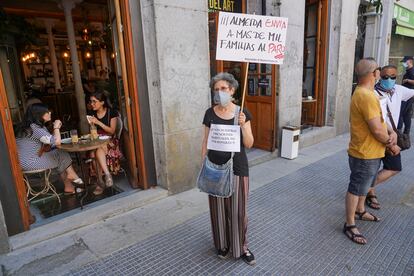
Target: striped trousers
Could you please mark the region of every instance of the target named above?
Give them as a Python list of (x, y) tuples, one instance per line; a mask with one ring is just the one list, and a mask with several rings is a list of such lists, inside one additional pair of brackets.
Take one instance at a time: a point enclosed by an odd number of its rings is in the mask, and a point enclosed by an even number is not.
[(228, 198), (220, 198), (209, 196), (209, 202), (212, 231), (215, 248), (218, 250), (230, 249), (234, 258), (238, 258), (245, 253), (248, 247), (247, 232), (248, 219), (247, 218), (247, 205), (249, 189), (249, 178), (241, 176), (234, 176), (234, 180), (235, 190), (233, 195)]

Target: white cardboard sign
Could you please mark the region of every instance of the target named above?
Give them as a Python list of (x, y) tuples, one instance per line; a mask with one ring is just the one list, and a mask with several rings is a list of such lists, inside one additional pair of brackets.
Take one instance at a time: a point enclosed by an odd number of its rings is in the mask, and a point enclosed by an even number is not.
[(284, 57), (286, 48), (285, 43), (288, 24), (288, 18), (268, 16), (234, 13), (220, 12), (219, 16), (217, 42), (216, 49), (216, 60), (222, 60), (248, 62), (257, 63), (278, 64), (282, 64)]
[(207, 144), (207, 149), (212, 150), (228, 152), (240, 152), (240, 126), (236, 125), (231, 125), (211, 124)]

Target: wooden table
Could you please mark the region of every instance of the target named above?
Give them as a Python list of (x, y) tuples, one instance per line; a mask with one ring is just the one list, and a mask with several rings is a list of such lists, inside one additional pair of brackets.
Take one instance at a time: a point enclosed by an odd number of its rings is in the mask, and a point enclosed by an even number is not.
[[(86, 177), (81, 161), (80, 155), (82, 152), (95, 151), (100, 147), (107, 144), (110, 139), (106, 139), (102, 140), (101, 139), (93, 140), (84, 140), (80, 139), (78, 144), (73, 144), (72, 143), (66, 144), (62, 144), (56, 147), (65, 151), (75, 153), (77, 158), (78, 163), (80, 167), (82, 176), (82, 180), (84, 181), (84, 187), (85, 193), (82, 197), (80, 201), (81, 209), (83, 209), (83, 200), (88, 196), (88, 190), (86, 184)], [(102, 177), (99, 171), (98, 167), (99, 165), (96, 158), (93, 159), (95, 164), (98, 185), (102, 187)], [(75, 194), (76, 192), (76, 186), (75, 188)]]

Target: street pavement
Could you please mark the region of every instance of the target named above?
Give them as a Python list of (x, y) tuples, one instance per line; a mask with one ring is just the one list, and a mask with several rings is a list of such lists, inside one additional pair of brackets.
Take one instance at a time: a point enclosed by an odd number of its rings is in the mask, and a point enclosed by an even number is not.
[[(97, 260), (78, 268), (71, 269), (69, 275), (414, 275), (414, 153), (413, 149), (403, 152), (403, 172), (379, 187), (377, 191), (382, 208), (378, 211), (372, 211), (383, 220), (379, 222), (357, 222), (358, 227), (368, 240), (368, 244), (363, 246), (351, 242), (342, 232), (344, 221), (344, 199), (349, 179), (348, 160), (345, 145), (342, 149), (320, 160), (293, 170), (292, 165), (302, 161), (294, 160), (270, 161), (263, 165), (251, 175), (254, 184), (254, 176), (262, 182), (250, 194), (248, 209), (249, 221), (248, 233), (249, 247), (256, 256), (257, 264), (252, 267), (239, 260), (229, 259), (220, 261), (215, 254), (210, 229), (209, 215), (206, 211), (171, 228), (155, 234)], [(266, 182), (276, 171), (284, 171), (285, 175)], [(322, 143), (311, 153), (323, 155), (324, 148)], [(312, 156), (302, 156), (302, 160)]]

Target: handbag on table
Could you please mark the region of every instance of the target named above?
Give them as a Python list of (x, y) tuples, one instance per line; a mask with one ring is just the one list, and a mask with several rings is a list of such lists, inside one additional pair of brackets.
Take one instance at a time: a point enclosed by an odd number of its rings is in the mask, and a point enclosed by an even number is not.
[[(225, 163), (221, 165), (215, 164), (209, 160), (208, 155), (208, 149), (202, 164), (200, 172), (197, 178), (197, 186), (201, 191), (206, 193), (212, 196), (224, 198), (230, 197), (234, 192), (234, 183), (233, 166), (233, 162), (234, 152), (232, 152), (229, 160)], [(238, 116), (240, 107), (236, 105), (234, 119), (234, 125), (238, 125)]]

